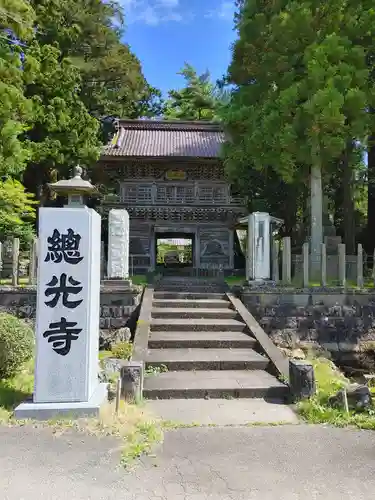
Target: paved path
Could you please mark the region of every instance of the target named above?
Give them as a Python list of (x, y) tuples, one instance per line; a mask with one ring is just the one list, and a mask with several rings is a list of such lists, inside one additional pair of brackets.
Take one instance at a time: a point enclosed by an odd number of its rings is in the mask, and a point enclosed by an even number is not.
[(298, 423), (298, 417), (290, 407), (276, 401), (268, 402), (263, 399), (240, 399), (184, 399), (146, 400), (145, 404), (150, 413), (158, 416), (163, 420), (183, 424), (191, 425), (192, 424), (225, 426), (229, 425), (238, 426), (262, 422), (263, 424)]
[(74, 434), (54, 437), (49, 429), (17, 428), (0, 428), (0, 484), (1, 498), (5, 500), (37, 500), (41, 499), (64, 500), (230, 500), (371, 500), (375, 497), (375, 433), (370, 432), (299, 425), (273, 427), (249, 427), (193, 428), (176, 430), (168, 432), (156, 458), (147, 458), (132, 472), (126, 472), (118, 467), (119, 456), (118, 441), (111, 439), (90, 437)]

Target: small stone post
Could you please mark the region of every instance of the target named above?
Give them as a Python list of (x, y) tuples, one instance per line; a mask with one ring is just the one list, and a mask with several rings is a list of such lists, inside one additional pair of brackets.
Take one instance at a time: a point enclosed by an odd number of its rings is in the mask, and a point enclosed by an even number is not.
[(375, 283), (375, 250), (374, 248), (373, 257), (373, 262), (372, 277), (373, 283)]
[(12, 283), (13, 287), (18, 285), (18, 280), (19, 260), (20, 246), (20, 242), (19, 238), (13, 238), (12, 257)]
[(36, 283), (37, 267), (37, 238), (34, 238), (31, 244), (29, 256), (29, 284), (31, 285), (35, 285)]
[(284, 284), (291, 284), (291, 241), (290, 237), (284, 237), (283, 240), (282, 264), (282, 280)]
[(289, 384), (293, 401), (294, 402), (300, 401), (311, 397), (315, 394), (316, 390), (315, 378), (313, 365), (305, 361), (297, 360), (290, 360), (289, 365)]
[(302, 249), (303, 265), (303, 287), (308, 287), (309, 285), (309, 244), (310, 243), (306, 242), (303, 245)]
[(338, 244), (338, 259), (339, 281), (339, 285), (345, 287), (346, 285), (346, 249), (345, 244), (340, 243), (342, 244)]
[(321, 284), (324, 288), (327, 284), (327, 261), (326, 244), (322, 242), (321, 249)]
[(363, 288), (364, 284), (363, 269), (363, 249), (362, 244), (358, 244), (357, 255), (357, 287), (359, 288)]
[(277, 241), (273, 241), (272, 244), (272, 280), (276, 283), (280, 282), (279, 281), (279, 242)]

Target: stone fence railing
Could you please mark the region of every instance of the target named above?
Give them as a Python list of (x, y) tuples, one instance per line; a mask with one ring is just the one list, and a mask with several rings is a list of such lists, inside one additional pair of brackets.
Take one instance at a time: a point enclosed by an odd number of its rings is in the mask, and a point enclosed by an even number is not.
[(309, 243), (303, 243), (301, 255), (292, 255), (291, 249), (290, 238), (285, 236), (280, 244), (274, 241), (272, 252), (272, 279), (276, 282), (280, 282), (286, 285), (291, 285), (307, 287), (311, 284), (325, 286), (331, 285), (344, 286), (348, 284), (362, 288), (371, 282), (373, 285), (375, 278), (375, 256), (368, 257), (364, 252), (361, 244), (357, 244), (357, 255), (347, 255), (346, 252), (345, 244), (338, 244), (336, 252), (331, 252), (328, 256), (326, 245), (322, 243), (319, 255), (311, 255)]

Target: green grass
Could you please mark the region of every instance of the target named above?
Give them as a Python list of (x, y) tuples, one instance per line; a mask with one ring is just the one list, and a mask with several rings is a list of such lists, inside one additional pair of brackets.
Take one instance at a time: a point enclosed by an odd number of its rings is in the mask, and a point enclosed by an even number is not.
[(246, 280), (245, 276), (229, 276), (225, 278), (225, 281), (229, 286), (242, 285), (245, 281)]
[(353, 426), (358, 428), (375, 430), (375, 408), (370, 410), (359, 413), (351, 411), (347, 414), (343, 410), (330, 407), (328, 403), (328, 398), (349, 383), (349, 380), (336, 368), (332, 362), (324, 358), (312, 359), (317, 387), (317, 392), (315, 396), (309, 400), (303, 401), (297, 404), (297, 412), (308, 422), (314, 424), (330, 424), (338, 427)]
[(148, 284), (148, 280), (146, 275), (137, 275), (129, 277), (134, 285), (142, 286), (146, 286)]

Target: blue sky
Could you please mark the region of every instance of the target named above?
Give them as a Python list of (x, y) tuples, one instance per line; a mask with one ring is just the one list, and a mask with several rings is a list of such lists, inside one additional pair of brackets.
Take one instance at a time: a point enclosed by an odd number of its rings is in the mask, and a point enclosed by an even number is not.
[(208, 69), (215, 81), (225, 73), (230, 61), (230, 46), (235, 37), (233, 29), (234, 0), (119, 0), (125, 11), (127, 28), (124, 39), (131, 47), (133, 51), (141, 61), (145, 76), (150, 84), (162, 90), (165, 95), (169, 89), (182, 88), (184, 79), (176, 74), (183, 66), (185, 61), (193, 65), (200, 75)]

